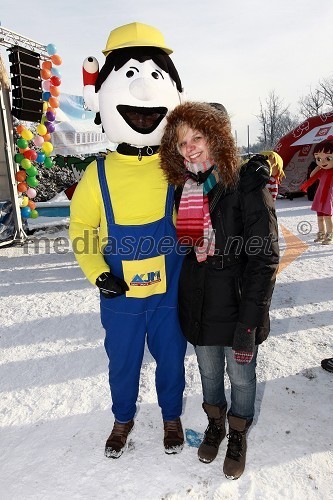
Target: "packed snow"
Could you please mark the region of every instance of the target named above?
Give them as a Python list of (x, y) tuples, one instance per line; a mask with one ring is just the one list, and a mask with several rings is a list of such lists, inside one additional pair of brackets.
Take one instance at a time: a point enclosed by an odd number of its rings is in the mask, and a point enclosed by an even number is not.
[[(333, 318), (333, 246), (313, 243), (316, 227), (316, 216), (310, 209), (311, 203), (305, 197), (292, 200), (277, 200), (282, 262), (271, 306), (271, 335), (258, 351), (258, 384), (255, 419), (248, 435), (247, 465), (243, 476), (236, 481), (225, 479), (222, 468), (227, 442), (223, 440), (217, 459), (209, 465), (198, 461), (196, 448), (186, 444), (180, 455), (165, 455), (163, 445), (163, 427), (154, 386), (154, 360), (147, 350), (144, 357), (135, 427), (130, 437), (128, 450), (117, 460), (104, 458), (104, 445), (113, 425), (108, 382), (107, 359), (103, 345), (103, 331), (99, 318), (99, 293), (84, 277), (76, 262), (68, 241), (66, 221), (37, 220), (29, 243), (0, 249), (1, 263), (0, 385), (1, 389), (0, 408), (0, 500), (137, 499), (141, 500), (215, 499), (270, 499), (333, 499), (332, 477), (333, 463), (332, 444), (333, 374), (321, 369), (320, 360), (333, 356), (332, 328)], [(182, 419), (184, 428), (203, 432), (207, 423), (201, 407), (202, 399), (200, 379), (193, 348), (189, 344), (186, 359), (186, 386)]]

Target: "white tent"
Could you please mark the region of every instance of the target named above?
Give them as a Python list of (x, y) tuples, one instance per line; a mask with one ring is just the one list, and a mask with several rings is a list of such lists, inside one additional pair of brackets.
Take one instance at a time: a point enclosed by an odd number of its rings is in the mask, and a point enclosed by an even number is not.
[(333, 111), (316, 116), (310, 117), (286, 135), (281, 138), (274, 149), (282, 158), (284, 163), (284, 170), (286, 177), (282, 179), (279, 189), (279, 193), (287, 195), (300, 192), (300, 186), (306, 180), (308, 167), (314, 159), (313, 152), (316, 143), (320, 142), (329, 136), (333, 134)]
[(51, 140), (54, 147), (54, 153), (65, 156), (70, 155), (77, 156), (97, 153), (103, 151), (115, 149), (115, 145), (109, 142), (105, 133), (102, 132), (102, 127), (94, 123), (95, 113), (85, 110), (82, 96), (78, 96), (67, 94), (61, 94), (59, 97), (60, 106), (57, 111), (55, 125), (55, 130), (51, 136)]

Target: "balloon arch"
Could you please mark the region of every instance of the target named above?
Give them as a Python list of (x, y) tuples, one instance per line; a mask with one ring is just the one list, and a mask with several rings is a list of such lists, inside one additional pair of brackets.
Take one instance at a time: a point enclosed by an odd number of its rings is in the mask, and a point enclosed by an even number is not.
[(61, 74), (58, 68), (62, 63), (62, 59), (57, 53), (55, 45), (50, 43), (46, 47), (48, 58), (42, 62), (40, 74), (41, 75), (43, 92), (42, 96), (43, 102), (43, 113), (42, 118), (39, 124), (32, 124), (28, 126), (24, 124), (19, 124), (16, 128), (16, 132), (19, 137), (16, 143), (17, 150), (13, 160), (18, 164), (19, 168), (15, 175), (17, 183), (17, 189), (20, 201), (21, 213), (22, 218), (38, 218), (38, 213), (33, 199), (37, 194), (36, 189), (39, 182), (37, 178), (39, 172), (38, 168), (44, 168), (49, 169), (53, 167), (54, 163), (51, 157), (53, 146), (51, 140), (51, 136), (55, 129), (55, 122), (57, 110), (59, 106), (58, 98), (60, 94)]

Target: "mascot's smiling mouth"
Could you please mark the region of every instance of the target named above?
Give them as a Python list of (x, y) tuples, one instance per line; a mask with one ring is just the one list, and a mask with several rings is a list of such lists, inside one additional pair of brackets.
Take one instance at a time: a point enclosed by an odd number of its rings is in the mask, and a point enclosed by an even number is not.
[(117, 108), (118, 111), (127, 124), (135, 131), (142, 134), (149, 134), (155, 130), (166, 115), (168, 110), (166, 107), (137, 107), (125, 105), (118, 105)]

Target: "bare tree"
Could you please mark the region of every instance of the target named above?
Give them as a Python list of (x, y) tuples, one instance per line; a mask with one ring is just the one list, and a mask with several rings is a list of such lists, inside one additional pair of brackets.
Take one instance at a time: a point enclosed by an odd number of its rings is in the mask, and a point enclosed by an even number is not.
[(309, 94), (300, 98), (298, 102), (298, 107), (300, 115), (306, 119), (307, 118), (318, 115), (324, 112), (323, 110), (325, 105), (325, 97), (322, 91), (321, 92), (317, 87), (314, 91), (310, 90)]
[(326, 111), (333, 108), (333, 77), (329, 78), (326, 78), (319, 82), (319, 91), (323, 94), (327, 108)]
[(258, 138), (259, 143), (262, 147), (262, 149), (272, 149), (281, 137), (289, 132), (297, 125), (299, 121), (298, 117), (293, 117), (289, 111), (289, 105), (285, 105), (280, 97), (272, 90), (269, 94), (265, 102), (265, 107), (260, 100), (260, 113), (257, 117), (261, 125), (261, 134)]
[(323, 79), (319, 82), (314, 91), (310, 90), (309, 94), (306, 95), (300, 98), (298, 102), (299, 108), (298, 108), (300, 115), (306, 118), (324, 113), (332, 110), (333, 106), (333, 77)]

